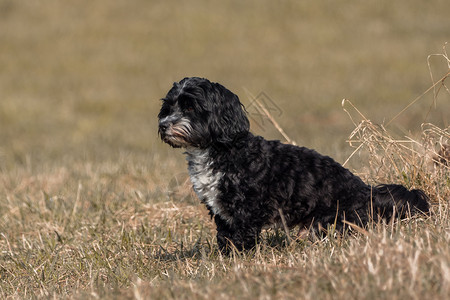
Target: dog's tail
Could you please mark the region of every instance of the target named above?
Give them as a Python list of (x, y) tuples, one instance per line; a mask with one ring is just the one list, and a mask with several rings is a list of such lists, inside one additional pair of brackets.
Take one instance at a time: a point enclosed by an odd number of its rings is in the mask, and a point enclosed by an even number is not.
[(373, 210), (373, 216), (379, 216), (389, 221), (394, 216), (403, 218), (420, 213), (425, 214), (429, 214), (429, 198), (423, 191), (418, 189), (410, 190), (401, 185), (391, 184), (382, 184), (372, 188), (371, 202)]

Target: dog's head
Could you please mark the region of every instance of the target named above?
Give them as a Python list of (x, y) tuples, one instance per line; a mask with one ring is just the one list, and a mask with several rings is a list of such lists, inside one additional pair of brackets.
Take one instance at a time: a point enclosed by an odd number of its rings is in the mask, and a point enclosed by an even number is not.
[(195, 77), (189, 77), (175, 83), (166, 96), (162, 99), (163, 103), (159, 115), (159, 127), (158, 131), (163, 141), (174, 147), (187, 147), (206, 148), (216, 145), (226, 145), (233, 142), (239, 136), (246, 135), (249, 131), (249, 122), (244, 109), (237, 96), (220, 84), (211, 82), (206, 79)]

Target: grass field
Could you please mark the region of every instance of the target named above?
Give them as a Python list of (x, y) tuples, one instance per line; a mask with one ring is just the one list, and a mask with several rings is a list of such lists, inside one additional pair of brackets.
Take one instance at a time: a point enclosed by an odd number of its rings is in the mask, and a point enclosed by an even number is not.
[[(446, 0), (418, 1), (330, 1), (174, 1), (0, 0), (0, 298), (207, 299), (447, 299), (450, 292), (450, 178), (448, 166), (434, 166), (431, 158), (441, 145), (450, 142), (450, 94), (446, 86), (439, 85), (422, 94), (450, 70), (445, 55), (427, 57), (431, 54), (445, 54), (443, 47), (450, 39), (449, 5)], [(220, 82), (239, 95), (243, 104), (250, 106), (254, 96), (264, 92), (277, 107), (275, 119), (295, 143), (316, 149), (344, 163), (362, 140), (364, 144), (345, 164), (369, 182), (391, 181), (426, 190), (433, 200), (432, 216), (388, 224), (372, 224), (371, 228), (343, 237), (331, 234), (321, 241), (298, 240), (288, 245), (286, 233), (269, 229), (256, 250), (223, 258), (217, 251), (214, 226), (207, 213), (189, 189), (184, 155), (159, 141), (156, 127), (160, 101), (175, 80), (196, 75)], [(251, 130), (270, 139), (283, 139), (279, 132), (266, 120), (254, 119)], [(365, 121), (348, 101), (345, 106), (356, 124), (340, 106), (345, 97), (370, 121)]]

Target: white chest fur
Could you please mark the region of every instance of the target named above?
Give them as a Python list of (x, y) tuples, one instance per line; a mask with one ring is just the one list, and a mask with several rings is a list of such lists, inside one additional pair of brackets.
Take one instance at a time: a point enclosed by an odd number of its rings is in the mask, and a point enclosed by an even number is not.
[(212, 211), (216, 215), (220, 215), (226, 219), (228, 219), (218, 199), (219, 195), (218, 186), (223, 174), (220, 172), (213, 170), (212, 165), (213, 161), (209, 155), (209, 151), (201, 149), (188, 149), (186, 150), (188, 165), (188, 169), (193, 188), (200, 200), (206, 204)]

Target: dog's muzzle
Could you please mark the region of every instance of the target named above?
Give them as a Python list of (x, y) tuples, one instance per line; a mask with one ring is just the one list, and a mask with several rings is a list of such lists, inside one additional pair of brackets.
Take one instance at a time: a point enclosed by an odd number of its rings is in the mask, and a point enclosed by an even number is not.
[(172, 116), (170, 116), (160, 119), (158, 131), (160, 136), (163, 141), (174, 147), (184, 147), (188, 145), (187, 139), (190, 132), (190, 128), (189, 122), (185, 119)]
[(178, 119), (178, 118), (172, 116), (168, 116), (159, 120), (159, 132), (162, 138), (163, 137), (168, 134), (167, 133), (167, 132), (171, 127)]
[(166, 122), (162, 123), (160, 121), (159, 126), (159, 133), (162, 135), (164, 135), (169, 127), (170, 127), (170, 123)]

